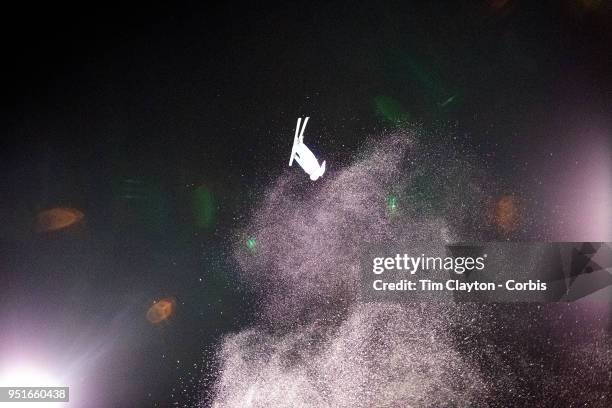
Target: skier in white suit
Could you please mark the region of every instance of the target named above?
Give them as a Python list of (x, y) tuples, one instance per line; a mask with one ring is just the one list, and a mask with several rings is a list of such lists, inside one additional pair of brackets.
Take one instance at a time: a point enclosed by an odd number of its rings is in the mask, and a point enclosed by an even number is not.
[(297, 162), (310, 177), (311, 180), (316, 180), (324, 174), (326, 162), (324, 161), (319, 165), (318, 161), (312, 152), (303, 142), (303, 134), (308, 121), (310, 117), (306, 117), (301, 128), (300, 129), (301, 118), (298, 118), (295, 133), (294, 141), (289, 163), (291, 167), (294, 158)]

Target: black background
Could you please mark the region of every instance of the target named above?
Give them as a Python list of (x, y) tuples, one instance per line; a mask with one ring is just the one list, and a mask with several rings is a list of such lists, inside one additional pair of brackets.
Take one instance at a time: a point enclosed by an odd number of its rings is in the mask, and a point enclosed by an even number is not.
[[(2, 247), (2, 317), (8, 320), (21, 315), (29, 324), (11, 324), (2, 337), (5, 354), (12, 344), (33, 339), (62, 350), (64, 361), (90, 347), (109, 350), (88, 374), (97, 381), (94, 393), (116, 392), (100, 406), (166, 406), (175, 401), (190, 403), (214, 376), (202, 375), (202, 353), (214, 348), (220, 334), (248, 322), (250, 298), (236, 283), (228, 245), (268, 181), (284, 170), (296, 116), (312, 116), (308, 132), (314, 146), (339, 163), (347, 162), (368, 137), (391, 125), (376, 108), (376, 97), (384, 96), (400, 103), (412, 122), (432, 131), (427, 137), (443, 139), (446, 129), (464, 138), (467, 146), (486, 163), (493, 175), (510, 184), (539, 182), (528, 163), (549, 160), (551, 150), (571, 139), (577, 122), (609, 129), (612, 92), (610, 5), (602, 1), (487, 1), (468, 2), (333, 2), (324, 6), (308, 2), (256, 7), (233, 3), (129, 6), (110, 3), (6, 7), (2, 14), (2, 90), (0, 172), (0, 243)], [(85, 215), (86, 226), (76, 231), (40, 235), (31, 230), (37, 212), (59, 206), (79, 208)], [(190, 194), (200, 185), (212, 191), (218, 211), (213, 228), (197, 228), (189, 217)], [(143, 317), (152, 300), (175, 295), (179, 305), (175, 317), (164, 327), (153, 327)], [(152, 205), (153, 220), (138, 214), (143, 209), (125, 197), (131, 179), (144, 186), (145, 212)]]

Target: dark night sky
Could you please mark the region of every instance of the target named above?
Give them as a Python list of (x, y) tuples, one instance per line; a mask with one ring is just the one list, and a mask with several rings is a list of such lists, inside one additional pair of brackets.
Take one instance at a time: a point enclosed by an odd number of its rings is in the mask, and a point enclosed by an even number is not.
[[(89, 323), (88, 344), (119, 327), (131, 327), (98, 375), (102, 384), (115, 386), (121, 376), (140, 376), (118, 391), (118, 402), (128, 397), (138, 406), (175, 400), (171, 391), (184, 369), (159, 358), (197, 362), (203, 350), (223, 332), (242, 323), (249, 298), (234, 287), (229, 240), (265, 184), (284, 169), (296, 117), (310, 115), (309, 133), (315, 145), (340, 164), (348, 161), (370, 135), (395, 125), (379, 104), (388, 100), (408, 120), (432, 131), (430, 138), (443, 140), (447, 131), (465, 138), (465, 146), (486, 161), (492, 173), (509, 184), (534, 183), (533, 169), (523, 163), (542, 160), (580, 126), (610, 129), (612, 87), (610, 7), (605, 1), (489, 1), (465, 2), (337, 2), (319, 7), (309, 2), (257, 8), (237, 4), (128, 7), (102, 4), (84, 9), (53, 4), (40, 8), (30, 5), (3, 11), (2, 33), (3, 69), (0, 153), (0, 237), (3, 284), (0, 293), (9, 308), (2, 317), (34, 314), (46, 310), (59, 329), (47, 331), (57, 344), (65, 333), (75, 339)], [(40, 210), (60, 206), (79, 208), (85, 215), (86, 227), (66, 233), (41, 235), (32, 232), (33, 219)], [(215, 226), (198, 229), (190, 217), (190, 196), (199, 185), (212, 191), (218, 208)], [(174, 295), (182, 306), (170, 326), (157, 331), (143, 319), (151, 299)], [(130, 180), (135, 180), (143, 200), (129, 201)], [(201, 277), (209, 283), (204, 290), (198, 284)]]

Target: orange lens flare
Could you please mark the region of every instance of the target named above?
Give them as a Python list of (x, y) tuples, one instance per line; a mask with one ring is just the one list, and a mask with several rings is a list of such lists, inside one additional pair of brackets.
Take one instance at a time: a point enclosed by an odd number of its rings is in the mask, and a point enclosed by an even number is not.
[(54, 231), (66, 228), (77, 223), (83, 219), (84, 215), (81, 211), (71, 208), (59, 207), (42, 211), (37, 215), (35, 223), (35, 230), (38, 232)]
[(156, 302), (149, 308), (147, 312), (146, 317), (148, 321), (154, 324), (158, 324), (168, 319), (173, 313), (176, 307), (176, 301), (173, 297), (168, 297), (160, 300)]
[(492, 217), (494, 224), (504, 233), (511, 233), (518, 229), (520, 222), (520, 206), (516, 198), (512, 196), (502, 196), (494, 205)]

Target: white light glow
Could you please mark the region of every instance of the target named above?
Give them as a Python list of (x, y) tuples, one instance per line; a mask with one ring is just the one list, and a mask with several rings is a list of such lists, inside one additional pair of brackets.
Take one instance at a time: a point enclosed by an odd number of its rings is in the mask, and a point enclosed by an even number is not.
[[(54, 374), (49, 371), (31, 364), (21, 363), (11, 364), (0, 368), (0, 386), (3, 387), (62, 387), (68, 385), (63, 383)], [(70, 403), (42, 402), (0, 402), (0, 408), (45, 408), (66, 407)]]

